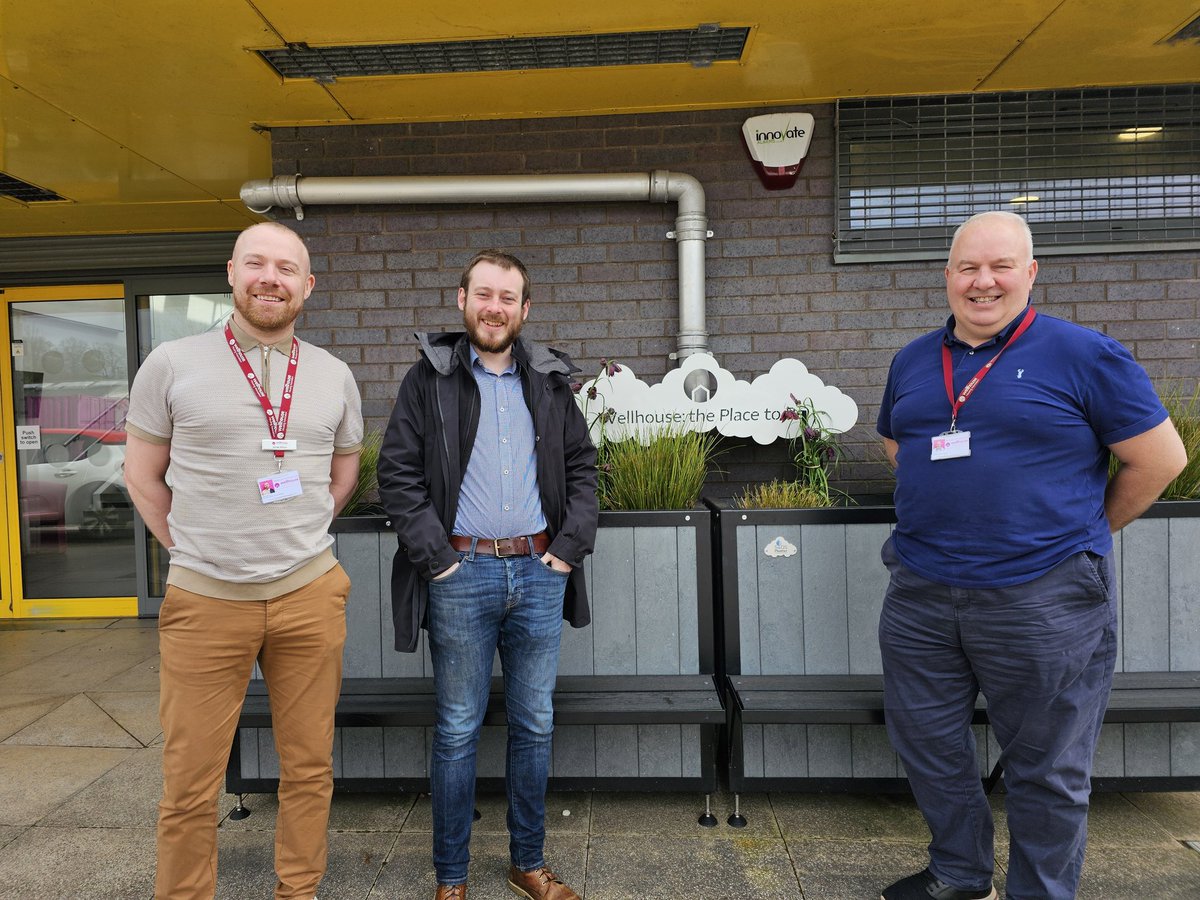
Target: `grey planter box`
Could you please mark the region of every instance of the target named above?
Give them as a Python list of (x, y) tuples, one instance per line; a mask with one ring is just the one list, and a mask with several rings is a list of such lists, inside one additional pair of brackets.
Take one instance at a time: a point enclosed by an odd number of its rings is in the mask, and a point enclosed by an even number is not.
[[(876, 629), (888, 576), (878, 554), (895, 521), (892, 507), (850, 508), (824, 510), (751, 511), (721, 510), (719, 524), (723, 577), (724, 668), (730, 675), (875, 674), (882, 672)], [(1200, 671), (1200, 502), (1162, 502), (1115, 537), (1120, 633), (1117, 672)], [(881, 725), (744, 725), (737, 745), (731, 748), (732, 775), (747, 786), (788, 783), (812, 788), (824, 780), (861, 779), (875, 787), (903, 787), (903, 770)], [(1107, 724), (1102, 731), (1095, 767), (1096, 788), (1169, 786), (1157, 780), (1200, 776), (1200, 725), (1193, 723)], [(986, 726), (976, 726), (981, 776), (990, 772), (1000, 751)], [(780, 538), (798, 549), (794, 556), (769, 556), (763, 551)]]
[[(710, 512), (603, 512), (595, 552), (585, 564), (593, 622), (587, 628), (573, 629), (564, 624), (559, 671), (561, 675), (687, 675), (716, 673)], [(573, 725), (556, 727), (550, 785), (557, 788), (708, 789), (715, 783), (717, 726), (663, 724), (659, 725)], [(352, 591), (347, 607), (348, 635), (344, 657), (344, 678), (433, 677), (424, 632), (416, 654), (395, 652), (389, 593), (390, 568), (397, 541), (386, 519), (379, 517), (335, 522), (336, 555), (352, 579)], [(421, 727), (337, 728), (334, 747), (335, 782), (345, 789), (427, 789), (432, 728)], [(236, 753), (237, 777), (265, 789), (279, 776), (271, 729), (241, 728)], [(478, 776), (485, 790), (500, 787), (504, 773), (505, 732), (503, 726), (485, 726), (479, 747)]]

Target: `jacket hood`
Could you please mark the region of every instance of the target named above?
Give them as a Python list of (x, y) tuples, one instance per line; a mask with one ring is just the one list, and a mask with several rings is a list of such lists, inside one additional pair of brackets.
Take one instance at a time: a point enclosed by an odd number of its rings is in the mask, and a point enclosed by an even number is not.
[[(465, 332), (415, 333), (421, 352), (441, 376), (448, 375), (459, 362), (466, 363), (469, 359), (468, 340)], [(580, 370), (566, 354), (520, 336), (513, 346), (513, 353), (519, 364), (546, 375), (559, 374), (566, 377)]]

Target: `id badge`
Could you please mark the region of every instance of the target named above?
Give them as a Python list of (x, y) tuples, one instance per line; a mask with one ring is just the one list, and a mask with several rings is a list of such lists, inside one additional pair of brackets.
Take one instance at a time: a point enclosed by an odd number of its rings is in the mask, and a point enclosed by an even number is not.
[(971, 456), (970, 443), (970, 431), (954, 431), (937, 435), (932, 438), (931, 453), (931, 460), (935, 461), (956, 458), (967, 457)]
[(262, 503), (266, 504), (283, 501), (301, 495), (302, 491), (299, 473), (294, 470), (286, 470), (258, 479), (258, 486)]

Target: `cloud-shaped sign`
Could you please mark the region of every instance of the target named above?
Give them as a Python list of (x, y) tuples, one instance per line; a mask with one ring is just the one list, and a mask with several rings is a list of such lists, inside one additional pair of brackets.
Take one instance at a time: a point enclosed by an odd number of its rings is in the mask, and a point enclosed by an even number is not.
[(797, 359), (778, 360), (767, 373), (749, 382), (736, 379), (729, 371), (721, 368), (710, 354), (692, 354), (654, 386), (641, 381), (627, 366), (610, 376), (603, 374), (585, 384), (577, 398), (592, 428), (593, 439), (599, 439), (601, 416), (609, 409), (613, 410), (603, 430), (607, 438), (617, 440), (635, 437), (644, 440), (665, 430), (717, 431), (726, 436), (749, 437), (762, 444), (796, 436), (799, 422), (781, 418), (782, 411), (793, 406), (792, 396), (803, 402), (809, 398), (827, 430), (837, 433), (848, 431), (857, 422), (858, 412), (855, 402), (833, 385), (826, 385)]

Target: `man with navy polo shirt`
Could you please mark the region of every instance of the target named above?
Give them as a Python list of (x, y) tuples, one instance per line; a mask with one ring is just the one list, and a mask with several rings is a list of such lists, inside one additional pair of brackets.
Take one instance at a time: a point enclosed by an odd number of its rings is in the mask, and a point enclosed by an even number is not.
[[(1074, 898), (1084, 857), (1092, 761), (1115, 667), (1116, 631), (1111, 535), (1139, 516), (1186, 463), (1186, 453), (1145, 372), (1119, 343), (1097, 332), (1036, 312), (1028, 301), (1037, 270), (1029, 227), (1015, 214), (991, 211), (968, 219), (954, 235), (945, 275), (951, 316), (944, 328), (913, 341), (893, 359), (877, 425), (896, 475), (897, 526), (881, 552), (891, 575), (879, 625), (888, 731), (932, 834), (929, 867), (882, 890), (882, 900), (991, 900), (994, 860), (992, 815), (979, 778), (971, 719), (977, 693), (983, 693), (1002, 756), (1010, 846), (1006, 889), (1008, 898)], [(1110, 451), (1121, 462), (1116, 476), (1107, 478)]]
[(391, 590), (397, 650), (415, 651), (420, 626), (427, 625), (436, 696), (436, 719), (431, 756), (431, 791), (436, 900), (466, 900), (478, 741), (488, 701), (494, 655), (500, 651), (508, 728), (506, 775), (510, 845), (509, 889), (528, 900), (580, 900), (544, 862), (545, 802), (553, 728), (552, 702), (563, 618), (578, 628), (590, 622), (581, 563), (592, 549), (598, 521), (596, 452), (571, 387), (576, 368), (565, 355), (519, 336), (530, 307), (530, 278), (520, 259), (499, 250), (484, 250), (467, 263), (457, 293), (466, 333), (419, 334), (421, 357), (404, 378), (381, 449), (378, 472), (381, 499), (396, 528), (400, 546), (393, 562)]

